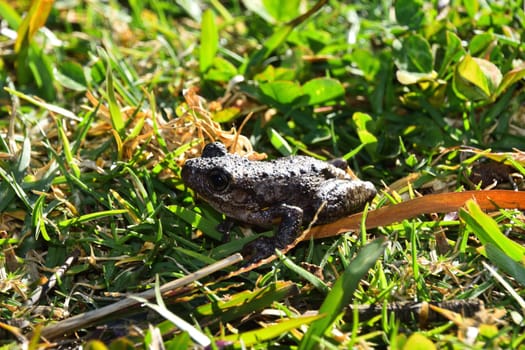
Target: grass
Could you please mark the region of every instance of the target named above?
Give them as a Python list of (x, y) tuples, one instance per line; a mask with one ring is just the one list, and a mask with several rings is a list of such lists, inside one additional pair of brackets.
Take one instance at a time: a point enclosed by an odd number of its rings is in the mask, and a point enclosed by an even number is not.
[[(524, 348), (524, 307), (523, 213), (512, 209), (486, 214), (471, 201), (457, 213), (420, 217), (381, 227), (300, 244), (284, 257), (251, 271), (232, 276), (239, 267), (231, 266), (162, 294), (160, 285), (192, 274), (240, 250), (253, 237), (245, 237), (246, 230), (236, 224), (231, 242), (222, 242), (216, 227), (224, 218), (182, 185), (179, 172), (185, 160), (198, 155), (205, 141), (220, 140), (237, 152), (257, 158), (304, 154), (322, 159), (345, 158), (359, 177), (373, 182), (380, 191), (372, 207), (380, 207), (422, 194), (486, 188), (496, 180), (498, 187), (523, 189), (525, 136), (523, 122), (524, 86), (523, 1), (453, 1), (441, 8), (437, 2), (410, 0), (343, 3), (334, 1), (244, 2), (139, 0), (130, 2), (0, 1), (0, 345), (6, 349), (81, 346), (105, 349), (159, 346), (176, 349), (198, 346), (242, 348), (370, 348), (415, 349), (425, 343), (425, 348)], [(67, 334), (45, 338), (46, 327), (85, 312), (95, 312), (146, 290), (157, 290), (156, 299), (142, 304), (150, 309), (134, 306)], [(413, 302), (427, 302), (435, 305), (418, 313), (410, 312)], [(364, 308), (377, 310), (365, 316)], [(460, 317), (460, 310), (474, 309)]]

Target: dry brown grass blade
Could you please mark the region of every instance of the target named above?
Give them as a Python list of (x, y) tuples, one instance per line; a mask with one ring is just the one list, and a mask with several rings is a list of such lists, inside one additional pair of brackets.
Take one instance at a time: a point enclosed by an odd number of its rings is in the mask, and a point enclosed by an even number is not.
[[(41, 336), (49, 340), (72, 332), (78, 329), (86, 327), (94, 324), (115, 313), (121, 312), (125, 310), (140, 304), (136, 299), (127, 298), (115, 303), (99, 309), (76, 315), (72, 317), (46, 327), (41, 330)], [(241, 255), (237, 253), (215, 263), (207, 266), (191, 274), (176, 280), (167, 283), (161, 286), (160, 290), (162, 294), (184, 286), (213, 273), (224, 269), (227, 267), (239, 262), (243, 259)], [(155, 290), (151, 289), (144, 292), (137, 294), (137, 297), (149, 300), (155, 298)]]
[[(366, 219), (366, 228), (374, 228), (380, 226), (385, 226), (423, 214), (436, 213), (444, 213), (458, 210), (468, 199), (474, 199), (483, 210), (496, 210), (500, 208), (525, 210), (525, 192), (519, 192), (507, 190), (488, 190), (486, 191), (471, 191), (448, 193), (432, 194), (417, 198), (398, 204), (385, 207), (372, 211), (368, 212)], [(309, 233), (303, 239), (308, 239), (311, 237), (317, 238), (332, 237), (350, 231), (357, 231), (360, 227), (363, 213), (357, 213), (334, 222), (323, 225), (312, 227)]]

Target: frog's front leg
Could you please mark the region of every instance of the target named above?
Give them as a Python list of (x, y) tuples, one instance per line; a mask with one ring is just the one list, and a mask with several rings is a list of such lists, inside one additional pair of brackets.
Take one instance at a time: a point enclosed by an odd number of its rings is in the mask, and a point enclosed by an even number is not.
[(265, 258), (273, 254), (276, 248), (283, 249), (295, 239), (301, 228), (303, 217), (303, 210), (299, 207), (283, 204), (269, 208), (260, 212), (251, 213), (248, 218), (250, 222), (263, 226), (273, 222), (277, 219), (281, 220), (277, 231), (273, 237), (261, 237), (250, 243), (244, 247), (243, 252), (249, 256), (249, 262), (255, 262)]

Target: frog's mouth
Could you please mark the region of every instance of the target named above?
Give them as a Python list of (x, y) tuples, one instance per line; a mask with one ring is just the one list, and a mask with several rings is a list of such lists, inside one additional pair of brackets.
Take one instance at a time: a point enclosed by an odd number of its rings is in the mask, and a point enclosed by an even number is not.
[[(189, 177), (191, 171), (190, 171), (186, 163), (181, 170), (181, 178), (186, 185), (187, 183), (187, 181)], [(189, 161), (185, 162), (187, 163)]]
[(203, 190), (202, 181), (199, 181), (199, 177), (191, 163), (191, 160), (187, 160), (185, 164), (181, 170), (181, 178), (186, 187), (191, 189), (200, 194)]

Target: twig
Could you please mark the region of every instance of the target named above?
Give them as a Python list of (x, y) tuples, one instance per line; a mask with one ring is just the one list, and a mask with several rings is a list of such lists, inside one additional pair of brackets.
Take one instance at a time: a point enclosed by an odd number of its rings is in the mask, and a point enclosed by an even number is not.
[[(47, 339), (52, 339), (72, 332), (78, 329), (92, 325), (113, 313), (120, 312), (124, 309), (134, 307), (141, 304), (136, 299), (127, 298), (115, 303), (99, 309), (76, 315), (72, 317), (46, 327), (42, 329), (41, 336)], [(165, 284), (160, 287), (160, 292), (164, 294), (172, 290), (179, 288), (227, 267), (243, 260), (243, 257), (237, 253), (215, 263), (205, 267), (191, 274)], [(155, 290), (151, 289), (135, 295), (136, 297), (149, 300), (155, 298)]]
[(32, 306), (34, 305), (55, 286), (57, 282), (78, 258), (80, 254), (80, 250), (75, 250), (72, 254), (58, 270), (53, 274), (49, 280), (45, 285), (41, 286), (35, 291), (31, 297), (26, 303), (27, 306)]
[[(14, 94), (10, 94), (12, 103), (11, 108), (11, 112), (9, 118), (8, 134), (7, 135), (9, 151), (12, 157), (17, 153), (17, 147), (15, 139), (15, 128), (17, 116), (17, 112), (19, 108), (20, 104), (20, 100), (18, 96)], [(8, 86), (12, 89), (16, 89), (11, 79), (7, 78)]]

